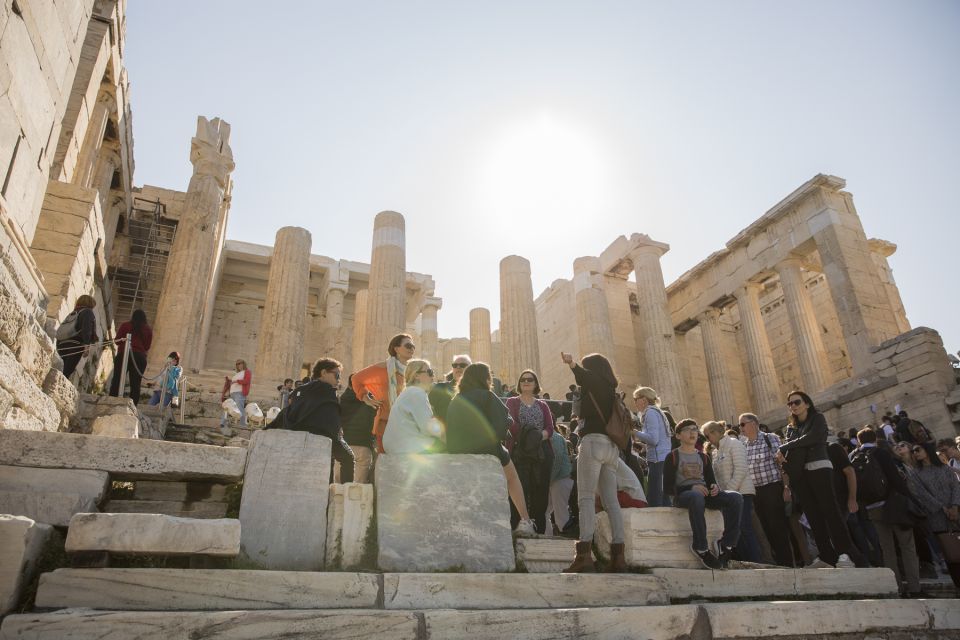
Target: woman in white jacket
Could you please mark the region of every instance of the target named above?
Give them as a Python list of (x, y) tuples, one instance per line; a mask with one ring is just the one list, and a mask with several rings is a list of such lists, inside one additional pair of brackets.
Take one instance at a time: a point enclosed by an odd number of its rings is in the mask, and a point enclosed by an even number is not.
[(383, 437), (383, 445), (385, 454), (398, 453), (428, 453), (443, 451), (442, 428), (438, 420), (434, 417), (427, 393), (433, 387), (434, 373), (428, 361), (412, 359), (407, 362), (404, 374), (406, 386), (398, 396), (396, 402), (392, 407)]
[(701, 426), (701, 433), (709, 442), (707, 449), (712, 457), (712, 464), (718, 485), (722, 490), (738, 492), (743, 496), (743, 506), (741, 514), (741, 533), (740, 540), (735, 550), (735, 557), (741, 561), (760, 562), (760, 549), (752, 526), (753, 512), (753, 500), (756, 492), (750, 472), (745, 446), (737, 438), (724, 435), (726, 425), (715, 421), (708, 421)]

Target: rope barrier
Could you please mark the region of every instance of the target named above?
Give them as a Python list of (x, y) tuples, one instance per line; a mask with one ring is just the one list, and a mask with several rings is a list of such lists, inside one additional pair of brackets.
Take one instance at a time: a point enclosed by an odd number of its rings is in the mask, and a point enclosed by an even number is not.
[[(83, 344), (77, 343), (77, 346), (63, 347), (58, 346), (57, 351), (62, 355), (72, 355), (83, 352), (89, 348), (108, 345), (117, 342), (124, 342), (126, 338), (118, 338), (114, 340), (111, 339), (87, 344)], [(75, 342), (71, 340), (67, 340), (65, 341), (61, 341), (62, 343)]]

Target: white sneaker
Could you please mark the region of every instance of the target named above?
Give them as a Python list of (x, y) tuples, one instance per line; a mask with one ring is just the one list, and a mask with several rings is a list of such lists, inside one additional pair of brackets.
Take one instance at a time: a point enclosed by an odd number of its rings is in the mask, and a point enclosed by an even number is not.
[(834, 566), (821, 560), (818, 556), (805, 568), (815, 569), (834, 568)]
[(836, 568), (854, 568), (855, 566), (854, 562), (850, 558), (847, 554), (840, 554), (836, 564)]
[(514, 530), (514, 533), (521, 536), (536, 536), (536, 530), (535, 525), (532, 519), (528, 519), (526, 520), (520, 520), (517, 526)]

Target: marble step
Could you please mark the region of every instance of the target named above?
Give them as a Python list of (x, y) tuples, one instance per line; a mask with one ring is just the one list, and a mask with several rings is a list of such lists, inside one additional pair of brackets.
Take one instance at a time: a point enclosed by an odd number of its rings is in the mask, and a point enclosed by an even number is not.
[(235, 519), (206, 519), (184, 518), (159, 514), (131, 513), (80, 513), (71, 518), (65, 545), (66, 553), (84, 553), (97, 552), (114, 554), (161, 555), (179, 556), (190, 555), (201, 555), (215, 557), (237, 557), (240, 549), (240, 521)]

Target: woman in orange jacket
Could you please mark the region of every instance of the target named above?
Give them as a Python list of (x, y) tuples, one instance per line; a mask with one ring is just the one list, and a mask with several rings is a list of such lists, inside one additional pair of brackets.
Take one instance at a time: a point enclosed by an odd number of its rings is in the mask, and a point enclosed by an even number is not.
[(410, 334), (398, 334), (391, 339), (388, 346), (389, 357), (384, 361), (369, 366), (354, 373), (352, 377), (352, 386), (357, 398), (377, 410), (373, 428), (378, 453), (384, 453), (382, 439), (388, 420), (391, 406), (404, 387), (404, 373), (407, 362), (413, 357), (416, 347)]

